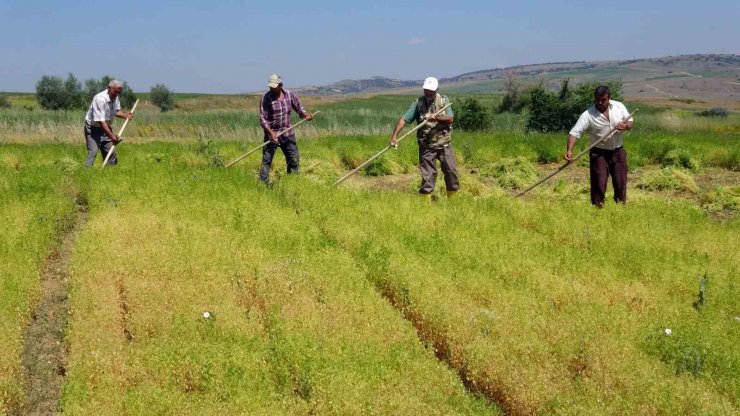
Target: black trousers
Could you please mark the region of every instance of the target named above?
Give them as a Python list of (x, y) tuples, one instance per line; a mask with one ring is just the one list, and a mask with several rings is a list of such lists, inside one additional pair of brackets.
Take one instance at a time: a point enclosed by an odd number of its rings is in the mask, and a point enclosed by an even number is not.
[(591, 190), (590, 192), (592, 205), (603, 206), (609, 176), (611, 176), (614, 190), (614, 198), (615, 202), (626, 203), (627, 177), (627, 153), (623, 146), (613, 150), (608, 150), (596, 148), (590, 149), (590, 176)]
[[(267, 182), (273, 159), (277, 149), (279, 147), (284, 155), (286, 160), (287, 170), (287, 174), (298, 173), (299, 169), (299, 153), (296, 141), (295, 135), (286, 137), (282, 135), (279, 139), (279, 144), (272, 142), (269, 143), (263, 147), (263, 152), (262, 163), (260, 171), (260, 181)], [(264, 141), (270, 141), (270, 136), (265, 133)]]

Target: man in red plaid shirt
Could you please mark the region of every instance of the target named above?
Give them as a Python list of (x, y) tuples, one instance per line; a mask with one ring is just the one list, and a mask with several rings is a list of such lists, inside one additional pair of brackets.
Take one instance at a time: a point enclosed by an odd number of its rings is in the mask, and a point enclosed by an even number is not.
[[(298, 97), (288, 90), (283, 88), (282, 79), (274, 73), (268, 80), (269, 91), (263, 95), (260, 101), (260, 124), (264, 131), (264, 141), (269, 143), (263, 147), (263, 155), (260, 176), (260, 181), (267, 182), (274, 154), (279, 146), (286, 158), (287, 174), (298, 173), (299, 167), (299, 154), (296, 142), (295, 134), (292, 128), (290, 119), (291, 109), (295, 110), (301, 118), (312, 120), (313, 116), (303, 108)], [(287, 130), (278, 137), (278, 132)]]

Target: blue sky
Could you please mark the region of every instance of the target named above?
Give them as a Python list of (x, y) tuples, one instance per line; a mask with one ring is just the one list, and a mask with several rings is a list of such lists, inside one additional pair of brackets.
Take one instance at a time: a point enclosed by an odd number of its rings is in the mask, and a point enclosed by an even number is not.
[(322, 85), (348, 78), (357, 79), (378, 75), (402, 79), (421, 79), (427, 76), (446, 77), (477, 70), (523, 64), (560, 61), (626, 59), (697, 53), (740, 53), (740, 1), (525, 1), (370, 1), (207, 1), (133, 0), (117, 2), (81, 1), (0, 0), (0, 91), (34, 91), (36, 81), (43, 75), (64, 76), (71, 72), (82, 80), (109, 74), (127, 81), (135, 91), (148, 91), (154, 84), (163, 83), (176, 92), (240, 93), (263, 90), (270, 73), (280, 73), (286, 86)]

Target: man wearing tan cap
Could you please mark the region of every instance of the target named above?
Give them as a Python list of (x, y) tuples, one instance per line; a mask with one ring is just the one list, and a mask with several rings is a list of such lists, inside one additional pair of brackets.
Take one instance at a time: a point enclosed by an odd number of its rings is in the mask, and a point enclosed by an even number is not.
[[(270, 141), (263, 149), (263, 155), (260, 176), (260, 181), (267, 182), (273, 158), (278, 146), (286, 157), (287, 174), (298, 173), (299, 167), (299, 154), (295, 134), (291, 126), (291, 109), (295, 110), (301, 119), (312, 120), (312, 114), (305, 111), (297, 96), (290, 91), (283, 88), (283, 82), (279, 75), (274, 74), (269, 77), (268, 82), (269, 91), (263, 95), (260, 101), (260, 124), (264, 131), (264, 142)], [(287, 129), (279, 138), (276, 133)]]
[(448, 197), (452, 196), (459, 190), (460, 186), (457, 172), (455, 155), (451, 147), (451, 140), (452, 124), (454, 117), (451, 107), (447, 108), (443, 114), (432, 117), (433, 114), (449, 103), (448, 97), (438, 94), (438, 80), (433, 77), (427, 77), (422, 84), (424, 95), (413, 102), (404, 115), (399, 120), (390, 138), (390, 145), (395, 146), (398, 133), (402, 130), (405, 125), (415, 120), (418, 124), (427, 121), (425, 125), (417, 130), (417, 140), (419, 147), (419, 167), (423, 181), (418, 192), (423, 196), (430, 199), (435, 187), (437, 174), (436, 160), (439, 160), (444, 177)]

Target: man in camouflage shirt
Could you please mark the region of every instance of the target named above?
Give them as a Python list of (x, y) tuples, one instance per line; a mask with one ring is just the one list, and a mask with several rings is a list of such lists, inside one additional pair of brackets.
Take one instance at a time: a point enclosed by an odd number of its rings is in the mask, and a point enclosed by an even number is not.
[(432, 117), (433, 114), (449, 103), (448, 97), (438, 94), (438, 79), (430, 77), (424, 80), (423, 87), (424, 95), (412, 103), (408, 110), (398, 122), (390, 138), (390, 144), (395, 147), (398, 134), (406, 124), (416, 120), (417, 124), (427, 121), (425, 125), (417, 130), (417, 140), (419, 147), (419, 166), (422, 177), (422, 182), (419, 192), (422, 196), (430, 198), (435, 186), (437, 174), (436, 160), (439, 160), (444, 176), (448, 198), (455, 194), (460, 188), (457, 172), (455, 155), (451, 147), (451, 140), (452, 124), (454, 117), (451, 107), (447, 108), (443, 114)]

